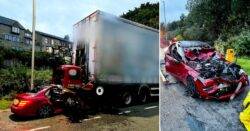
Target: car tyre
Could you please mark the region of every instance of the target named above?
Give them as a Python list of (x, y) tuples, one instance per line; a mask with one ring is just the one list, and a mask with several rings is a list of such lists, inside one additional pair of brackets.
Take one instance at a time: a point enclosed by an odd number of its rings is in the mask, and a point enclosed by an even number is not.
[(143, 88), (145, 89), (142, 89), (139, 93), (139, 102), (142, 103), (142, 104), (147, 102), (149, 97), (147, 89)]
[(131, 105), (133, 100), (133, 96), (132, 96), (131, 92), (127, 91), (124, 91), (122, 94), (121, 101), (122, 99), (122, 105), (127, 106)]
[(188, 76), (187, 79), (187, 94), (192, 97), (195, 98), (197, 98), (199, 95), (196, 89), (195, 82), (193, 78), (194, 77)]
[(43, 106), (39, 109), (38, 114), (40, 118), (46, 118), (51, 116), (52, 114), (52, 109), (49, 105), (45, 105)]

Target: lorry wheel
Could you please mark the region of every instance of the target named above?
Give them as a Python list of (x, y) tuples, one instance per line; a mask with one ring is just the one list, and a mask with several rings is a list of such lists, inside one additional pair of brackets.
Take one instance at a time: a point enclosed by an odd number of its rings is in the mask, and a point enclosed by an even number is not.
[(96, 93), (98, 96), (102, 96), (104, 93), (104, 88), (100, 86), (99, 85), (96, 89)]
[(44, 105), (46, 106), (43, 106), (39, 109), (38, 114), (40, 118), (46, 118), (50, 116), (51, 116), (52, 112), (52, 108), (48, 105)]
[(146, 103), (148, 100), (148, 91), (146, 89), (142, 89), (139, 94), (139, 102), (142, 103)]
[(195, 84), (193, 77), (189, 76), (187, 78), (187, 91), (188, 95), (189, 95), (194, 98), (198, 97), (198, 95)]
[(132, 101), (133, 99), (132, 95), (129, 91), (125, 91), (122, 95), (122, 103), (124, 106), (128, 106), (132, 104)]

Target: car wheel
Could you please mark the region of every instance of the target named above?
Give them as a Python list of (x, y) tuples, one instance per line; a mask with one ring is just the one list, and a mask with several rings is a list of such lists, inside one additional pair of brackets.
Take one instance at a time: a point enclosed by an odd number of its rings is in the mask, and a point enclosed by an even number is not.
[(193, 77), (189, 76), (187, 78), (187, 94), (190, 96), (196, 98), (194, 97), (198, 97), (198, 93), (196, 89), (195, 83)]
[(148, 91), (146, 89), (142, 89), (139, 94), (139, 102), (142, 103), (146, 103), (148, 100)]
[(43, 106), (39, 109), (38, 114), (40, 118), (46, 118), (50, 116), (51, 116), (52, 112), (52, 108), (48, 105), (45, 105)]
[(132, 104), (133, 99), (132, 95), (129, 91), (125, 91), (122, 95), (122, 96), (121, 100), (122, 98), (122, 103), (124, 106), (128, 106)]

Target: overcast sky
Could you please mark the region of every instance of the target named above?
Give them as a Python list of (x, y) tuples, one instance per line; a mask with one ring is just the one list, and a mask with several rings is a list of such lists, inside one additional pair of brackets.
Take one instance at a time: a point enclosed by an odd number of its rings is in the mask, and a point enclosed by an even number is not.
[(184, 13), (186, 16), (188, 13), (188, 11), (187, 11), (185, 6), (187, 2), (187, 0), (160, 0), (160, 21), (163, 22), (165, 21), (164, 18), (164, 2), (165, 4), (165, 10), (166, 23), (173, 22), (171, 21), (179, 20), (182, 13)]
[[(96, 10), (101, 10), (118, 16), (125, 12), (134, 8), (140, 6), (141, 3), (149, 2), (154, 3), (158, 2), (158, 0), (37, 0), (37, 20), (36, 29), (43, 32), (48, 33), (62, 37), (63, 37), (67, 34), (69, 34), (72, 40), (72, 26), (77, 22)], [(19, 21), (24, 27), (31, 30), (32, 26), (32, 0), (0, 0), (0, 15), (9, 18)]]

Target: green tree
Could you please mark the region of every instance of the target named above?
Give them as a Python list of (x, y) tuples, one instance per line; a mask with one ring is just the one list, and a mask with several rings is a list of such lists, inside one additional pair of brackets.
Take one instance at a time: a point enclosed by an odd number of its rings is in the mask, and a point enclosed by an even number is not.
[(181, 14), (180, 20), (169, 23), (167, 27), (170, 32), (174, 32), (171, 34), (180, 35), (175, 33), (179, 33), (187, 40), (198, 40), (209, 41), (211, 42), (219, 38), (224, 41), (226, 41), (231, 37), (238, 35), (244, 30), (249, 29), (250, 20), (250, 3), (246, 0), (188, 0), (186, 6), (186, 7), (189, 12), (187, 16)]
[(159, 3), (152, 3), (146, 2), (148, 3), (142, 4), (141, 3), (140, 7), (137, 7), (132, 10), (130, 10), (126, 13), (124, 13), (120, 16), (123, 18), (143, 24), (154, 28), (159, 29)]

